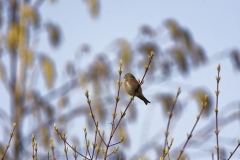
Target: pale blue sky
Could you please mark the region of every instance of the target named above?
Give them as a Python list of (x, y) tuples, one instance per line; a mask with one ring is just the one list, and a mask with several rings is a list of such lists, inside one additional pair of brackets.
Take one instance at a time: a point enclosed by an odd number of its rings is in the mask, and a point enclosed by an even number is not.
[[(135, 0), (129, 1), (127, 0), (119, 1), (106, 0), (101, 2), (99, 18), (93, 20), (90, 15), (87, 7), (83, 1), (60, 1), (52, 6), (45, 3), (41, 8), (44, 20), (52, 20), (60, 25), (64, 35), (63, 42), (59, 49), (55, 50), (49, 49), (53, 57), (59, 56), (58, 62), (60, 66), (75, 53), (80, 44), (85, 43), (89, 43), (94, 53), (103, 51), (107, 51), (108, 45), (117, 38), (123, 37), (131, 42), (135, 39), (139, 31), (139, 27), (144, 24), (148, 24), (154, 28), (161, 27), (166, 19), (173, 18), (182, 26), (188, 29), (192, 34), (194, 40), (204, 48), (209, 57), (214, 54), (234, 47), (239, 48), (240, 36), (240, 1), (235, 0), (227, 1), (211, 0), (213, 1), (203, 0), (178, 0), (160, 1), (156, 0), (146, 1)], [(166, 125), (166, 121), (159, 117), (159, 105), (151, 104), (147, 106), (139, 105), (142, 107), (138, 111), (139, 116), (137, 122), (129, 125), (128, 131), (131, 133), (132, 140), (132, 144), (130, 148), (130, 154), (135, 153), (143, 143), (151, 138), (151, 134), (155, 135), (162, 126), (165, 130)], [(184, 99), (189, 91), (192, 87), (205, 86), (213, 93), (216, 88), (216, 83), (215, 79), (217, 62), (192, 72), (191, 76), (175, 78), (169, 82), (160, 84), (161, 92), (165, 91), (176, 92), (177, 86), (182, 86), (182, 94), (180, 98)], [(220, 88), (221, 92), (219, 101), (220, 107), (238, 98), (240, 87), (239, 82), (240, 78), (239, 73), (233, 71), (229, 59), (221, 61), (222, 68), (221, 73), (222, 79), (220, 83)], [(174, 131), (169, 137), (175, 137), (175, 141), (173, 147), (176, 146), (186, 138), (186, 133), (189, 133), (194, 123), (196, 114), (198, 114), (195, 103), (191, 102), (188, 107), (188, 111)], [(237, 136), (240, 132), (238, 123), (234, 123), (235, 127), (224, 129), (220, 132), (220, 135), (239, 138)], [(215, 151), (215, 137), (212, 138), (212, 150), (203, 153), (199, 153), (199, 159), (210, 159), (211, 151)], [(154, 85), (147, 88), (143, 86), (146, 96), (151, 101), (155, 101), (151, 98), (155, 95), (151, 92), (155, 87)], [(47, 42), (41, 40), (43, 49), (48, 51)], [(148, 152), (146, 155), (154, 159), (154, 152)], [(195, 131), (207, 121), (201, 121)], [(236, 146), (233, 146), (227, 149), (227, 154)], [(146, 130), (139, 134), (136, 130)], [(154, 117), (149, 122), (145, 122), (150, 118), (147, 117)], [(139, 77), (142, 73), (134, 73)], [(135, 100), (137, 104), (142, 102)], [(197, 152), (193, 150), (194, 155)], [(163, 136), (162, 132), (159, 137)], [(159, 139), (162, 143), (163, 139)], [(239, 156), (239, 152), (235, 155)]]
[[(46, 33), (41, 32), (39, 50), (49, 54), (57, 62), (58, 74), (60, 79), (59, 84), (65, 80), (61, 76), (61, 72), (67, 59), (74, 59), (76, 53), (80, 45), (84, 43), (90, 44), (93, 53), (98, 53), (102, 51), (107, 52), (109, 44), (113, 42), (116, 38), (124, 38), (131, 42), (134, 40), (139, 32), (139, 27), (144, 24), (147, 24), (154, 28), (163, 27), (163, 22), (169, 18), (174, 19), (182, 26), (188, 29), (191, 33), (195, 41), (203, 47), (209, 57), (216, 53), (231, 49), (235, 47), (239, 49), (240, 39), (240, 1), (236, 0), (170, 0), (166, 1), (160, 0), (151, 0), (147, 1), (139, 0), (124, 0), (120, 1), (106, 0), (100, 2), (100, 13), (97, 19), (92, 18), (89, 12), (88, 8), (83, 0), (67, 1), (58, 1), (53, 5), (45, 1), (40, 8), (42, 22), (46, 22), (51, 21), (60, 25), (62, 33), (62, 41), (60, 47), (56, 49), (51, 47), (48, 42)], [(145, 107), (138, 99), (133, 102), (140, 105), (142, 109), (138, 109), (138, 119), (135, 124), (130, 124), (128, 131), (131, 133), (132, 143), (130, 147), (130, 154), (135, 153), (144, 142), (152, 138), (150, 134), (154, 135), (162, 128), (166, 128), (166, 120), (161, 117), (159, 106), (155, 102)], [(205, 86), (213, 93), (216, 88), (216, 84), (215, 77), (217, 73), (216, 69), (218, 62), (207, 65), (200, 69), (195, 70), (187, 77), (177, 77), (168, 82), (160, 83), (161, 92), (166, 91), (175, 93), (178, 86), (181, 86), (183, 94), (179, 97), (185, 99), (188, 91), (194, 87)], [(221, 60), (221, 74), (222, 78), (220, 82), (220, 94), (219, 107), (226, 105), (229, 102), (239, 99), (240, 82), (240, 77), (239, 72), (234, 72), (229, 60)], [(195, 117), (198, 112), (193, 102), (188, 105), (188, 111), (174, 131), (169, 137), (174, 137), (175, 141), (172, 147), (176, 146), (186, 138), (186, 133), (189, 133), (195, 120)], [(238, 138), (240, 131), (238, 122), (228, 129), (221, 130), (220, 135)], [(154, 102), (153, 98), (154, 94), (152, 90), (157, 86), (143, 87), (145, 91), (145, 95), (149, 100)], [(211, 152), (204, 152), (198, 159), (210, 159)], [(159, 159), (154, 156), (154, 152), (149, 152), (145, 154), (153, 159)], [(212, 149), (215, 153), (215, 137), (211, 139), (213, 143)], [(146, 129), (147, 130), (139, 135), (136, 131)], [(83, 127), (76, 124), (78, 133)], [(237, 151), (235, 159), (240, 156), (240, 151)], [(199, 125), (195, 131), (203, 124), (200, 119)], [(150, 122), (146, 122), (149, 117), (153, 117)], [(228, 149), (228, 154), (235, 146)], [(141, 73), (136, 73), (137, 76), (141, 76)], [(159, 136), (163, 136), (163, 132)], [(162, 143), (163, 139), (159, 139)]]
[[(217, 0), (213, 1), (204, 0), (198, 1), (186, 0), (154, 1), (142, 1), (136, 0), (130, 1), (126, 0), (120, 1), (105, 0), (100, 2), (100, 13), (97, 19), (91, 18), (89, 11), (84, 1), (58, 1), (52, 6), (45, 2), (41, 8), (42, 16), (43, 21), (50, 20), (60, 25), (63, 35), (62, 43), (58, 49), (51, 49), (46, 39), (46, 34), (42, 34), (40, 48), (53, 57), (58, 63), (58, 71), (62, 70), (64, 62), (68, 59), (73, 59), (78, 47), (83, 43), (90, 44), (93, 53), (98, 53), (102, 51), (109, 51), (108, 46), (117, 38), (124, 38), (131, 42), (134, 40), (139, 32), (139, 27), (144, 24), (148, 24), (154, 28), (163, 27), (164, 21), (170, 18), (174, 19), (182, 26), (188, 29), (192, 34), (195, 41), (201, 45), (209, 56), (233, 47), (239, 47), (240, 37), (240, 1), (221, 1)], [(135, 102), (142, 107), (138, 111), (138, 119), (135, 124), (130, 124), (128, 130), (132, 138), (130, 150), (130, 154), (136, 152), (142, 144), (158, 132), (161, 127), (166, 128), (166, 121), (159, 117), (159, 106), (154, 103), (145, 107), (139, 101), (135, 100)], [(176, 92), (177, 86), (181, 85), (183, 94), (180, 97), (184, 98), (191, 87), (203, 86), (207, 87), (212, 93), (216, 88), (216, 83), (215, 79), (217, 62), (200, 69), (193, 71), (189, 77), (179, 78), (174, 78), (169, 82), (160, 84), (160, 92), (166, 91), (169, 92)], [(221, 62), (222, 66), (221, 74), (222, 78), (220, 85), (221, 92), (219, 101), (220, 106), (237, 99), (239, 94), (240, 86), (238, 82), (240, 77), (238, 72), (233, 72), (230, 62), (227, 60)], [(184, 117), (190, 117), (182, 120), (174, 131), (169, 137), (175, 137), (175, 141), (173, 147), (185, 140), (187, 131), (189, 133), (195, 120), (195, 115), (198, 114), (195, 103), (190, 103)], [(220, 135), (225, 133), (227, 137), (230, 129), (233, 136), (239, 135), (239, 124), (234, 123), (236, 127), (221, 131)], [(149, 91), (155, 86), (144, 87), (146, 97), (152, 101), (153, 94)], [(204, 152), (198, 159), (210, 159), (210, 153)], [(154, 159), (154, 152), (148, 152), (147, 155)], [(212, 146), (214, 153), (215, 138), (213, 138)], [(148, 116), (153, 117), (151, 121), (147, 122)], [(204, 120), (196, 129), (201, 128), (200, 126), (204, 124)], [(143, 131), (139, 134), (135, 130)], [(135, 73), (136, 75), (141, 76), (141, 73)], [(161, 144), (163, 139), (159, 139)], [(163, 136), (162, 132), (159, 137)], [(138, 139), (136, 135), (140, 135)], [(77, 131), (81, 130), (81, 126), (78, 130)]]

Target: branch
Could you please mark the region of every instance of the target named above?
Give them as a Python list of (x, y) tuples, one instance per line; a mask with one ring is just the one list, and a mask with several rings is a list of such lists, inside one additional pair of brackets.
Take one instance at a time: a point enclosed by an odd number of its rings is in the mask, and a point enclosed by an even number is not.
[(87, 141), (87, 134), (86, 127), (83, 127), (83, 128), (85, 135), (86, 151), (85, 157), (86, 155), (87, 157), (87, 154), (88, 152), (90, 159), (91, 157), (89, 150), (89, 141)]
[(93, 145), (92, 157), (91, 155), (92, 158), (91, 159), (95, 156), (94, 155), (95, 149), (97, 145), (96, 141), (97, 139), (97, 135), (98, 129), (96, 127), (95, 134), (95, 139)]
[[(109, 135), (113, 135), (114, 127), (114, 123), (116, 122), (114, 122), (117, 115), (116, 112), (118, 103), (120, 99), (119, 97), (120, 89), (122, 82), (121, 81), (122, 67), (122, 60), (120, 60), (120, 65), (119, 63), (120, 69), (118, 70), (119, 74), (119, 78), (117, 82), (118, 86), (118, 88), (117, 95), (115, 99), (116, 99), (116, 102), (114, 112), (112, 116), (113, 117), (112, 121), (112, 125), (111, 134)], [(110, 143), (109, 141), (108, 145), (108, 147)], [(112, 136), (109, 137), (112, 138)], [(111, 141), (111, 139), (108, 140)]]
[(101, 149), (99, 148), (101, 148), (102, 140), (103, 139), (100, 139), (100, 143), (98, 148), (97, 149), (97, 153), (95, 159), (96, 160), (97, 160), (98, 155)]
[(88, 160), (91, 160), (85, 156), (77, 151), (76, 150), (74, 146), (73, 147), (65, 140), (67, 139), (63, 139), (65, 138), (59, 133), (57, 126), (56, 128), (56, 124), (54, 124), (54, 128), (57, 133), (59, 136), (64, 142), (65, 143), (74, 151), (80, 155), (81, 156)]
[[(52, 160), (56, 160), (55, 153), (54, 152), (54, 148), (55, 148), (53, 144), (53, 140), (54, 139), (50, 138), (50, 147), (52, 151)], [(49, 156), (49, 153), (48, 154)]]
[(119, 97), (121, 84), (122, 84), (121, 80), (122, 68), (122, 61), (121, 59), (119, 65), (120, 67), (118, 71), (119, 74), (119, 78), (117, 82), (118, 86), (117, 96), (115, 97), (116, 101), (114, 112), (112, 115), (113, 119), (112, 117), (112, 126), (110, 135), (108, 143), (106, 147), (105, 158), (107, 155), (107, 153), (110, 146), (111, 140), (114, 134), (115, 130), (114, 131), (115, 127), (115, 119), (117, 115), (116, 112), (118, 103), (120, 99)]
[(216, 108), (214, 108), (214, 110), (216, 114), (216, 128), (215, 132), (216, 136), (216, 142), (217, 144), (215, 148), (216, 148), (217, 152), (217, 160), (219, 160), (219, 139), (218, 135), (220, 131), (218, 127), (218, 97), (220, 92), (219, 89), (219, 82), (221, 78), (219, 75), (220, 73), (220, 65), (219, 63), (217, 68), (218, 74), (217, 78), (216, 76), (217, 86), (217, 90), (215, 91), (216, 95)]
[(31, 138), (32, 140), (32, 156), (33, 160), (35, 159), (34, 149), (35, 145), (35, 140), (34, 142), (35, 138), (35, 135), (33, 133)]
[(147, 72), (150, 67), (150, 65), (152, 61), (153, 55), (154, 57), (154, 52), (151, 52), (151, 57), (149, 57), (149, 62), (147, 66), (146, 65), (146, 69), (143, 77), (141, 81), (140, 82), (140, 83), (137, 88), (133, 97), (131, 97), (131, 99), (123, 113), (120, 118), (117, 124), (117, 125), (114, 130), (113, 133), (114, 134), (123, 117), (126, 115), (126, 112), (128, 108), (133, 100), (137, 92), (136, 92), (141, 86), (142, 85)]
[(76, 146), (73, 145), (74, 151), (73, 155), (75, 159), (76, 160), (77, 160), (77, 157)]
[(230, 154), (230, 155), (228, 159), (226, 160), (230, 160), (230, 159), (236, 151), (240, 145), (240, 140), (238, 140), (238, 144), (232, 153), (231, 151)]
[(181, 151), (180, 152), (180, 153), (177, 160), (179, 160), (182, 154), (183, 153), (186, 146), (190, 139), (191, 139), (192, 135), (193, 132), (201, 116), (204, 109), (207, 105), (208, 95), (205, 95), (205, 102), (202, 102), (202, 108), (199, 115), (196, 116), (196, 121), (190, 133), (191, 134), (187, 136), (187, 140), (184, 145)]
[(10, 143), (12, 139), (13, 135), (14, 137), (14, 132), (16, 127), (16, 123), (13, 123), (13, 129), (11, 133), (10, 134), (10, 138), (8, 144), (7, 143), (6, 148), (2, 157), (1, 160), (4, 160), (4, 158), (9, 147), (10, 147)]
[(122, 136), (121, 141), (118, 142), (113, 144), (109, 145), (109, 147), (116, 145), (123, 142), (124, 138)]
[[(112, 151), (112, 153), (108, 155), (107, 156), (108, 148), (109, 150), (111, 140), (113, 136), (121, 121), (126, 114), (126, 112), (134, 98), (137, 92), (137, 91), (141, 86), (142, 85), (147, 72), (149, 70), (151, 62), (152, 62), (153, 57), (155, 53), (152, 51), (148, 58), (149, 58), (149, 62), (148, 64), (145, 68), (145, 72), (142, 79), (139, 84), (135, 91), (135, 92), (134, 96), (132, 96), (128, 104), (123, 113), (121, 111), (121, 116), (116, 126), (111, 132), (108, 143), (106, 147), (106, 151), (104, 155), (104, 160), (106, 160), (106, 158), (116, 152)], [(120, 61), (120, 66), (119, 75), (121, 71), (121, 65), (122, 65)], [(119, 100), (117, 96), (116, 101)], [(115, 113), (114, 116), (116, 116)], [(120, 81), (119, 83), (121, 84)], [(117, 101), (116, 104), (117, 106)]]
[(62, 139), (64, 143), (64, 150), (66, 158), (66, 160), (68, 160), (68, 155), (67, 154), (68, 148), (66, 146), (66, 134), (67, 133), (63, 132)]
[(165, 134), (164, 149), (163, 147), (162, 157), (160, 158), (164, 159), (166, 152), (165, 150), (168, 136), (169, 134), (169, 130), (170, 122), (172, 117), (172, 113), (174, 108), (177, 101), (177, 99), (180, 93), (181, 93), (181, 89), (182, 88), (178, 87), (178, 92), (177, 90), (176, 98), (172, 101), (174, 102), (172, 108), (170, 112), (168, 112), (169, 117), (167, 126)]
[(91, 105), (91, 100), (89, 98), (88, 90), (86, 90), (85, 95), (87, 99), (87, 103), (89, 104), (90, 111), (90, 115), (92, 118), (94, 122), (96, 129), (96, 130), (101, 138), (103, 142), (105, 145), (106, 147), (107, 145), (104, 140), (104, 139), (100, 133), (100, 131), (98, 129), (98, 122), (99, 121), (95, 120), (95, 115), (93, 113)]

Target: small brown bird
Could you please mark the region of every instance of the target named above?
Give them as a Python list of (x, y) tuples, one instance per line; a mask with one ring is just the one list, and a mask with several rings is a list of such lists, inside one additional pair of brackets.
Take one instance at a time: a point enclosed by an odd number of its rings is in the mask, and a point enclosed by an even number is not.
[[(125, 79), (124, 83), (126, 92), (131, 96), (134, 96), (134, 94), (139, 98), (144, 101), (145, 104), (148, 105), (146, 104), (150, 103), (144, 96), (142, 93), (142, 91), (141, 87), (138, 88), (139, 84), (139, 83), (136, 79), (131, 73), (127, 73), (126, 75), (125, 73), (124, 79)], [(137, 91), (136, 91), (137, 87), (138, 89)], [(136, 92), (136, 95), (135, 93)]]

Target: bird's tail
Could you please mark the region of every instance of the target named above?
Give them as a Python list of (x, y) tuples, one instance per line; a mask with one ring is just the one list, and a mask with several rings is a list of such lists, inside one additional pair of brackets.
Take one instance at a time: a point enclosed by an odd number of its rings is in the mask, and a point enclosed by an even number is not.
[(143, 100), (146, 105), (151, 102), (149, 101), (142, 95), (143, 96), (137, 96), (142, 100)]

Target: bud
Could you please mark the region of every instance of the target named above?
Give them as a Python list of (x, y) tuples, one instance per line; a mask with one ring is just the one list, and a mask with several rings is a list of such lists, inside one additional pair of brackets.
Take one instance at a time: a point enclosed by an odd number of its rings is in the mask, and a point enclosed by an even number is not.
[(220, 66), (220, 62), (217, 67), (218, 72), (220, 72), (221, 67)]
[(73, 150), (76, 150), (76, 146), (74, 145), (72, 146)]
[(68, 151), (68, 147), (64, 147), (64, 152), (66, 153)]
[(145, 65), (145, 69), (148, 70), (150, 67), (150, 65)]
[(171, 132), (167, 131), (169, 132), (164, 132), (165, 135), (167, 135)]
[(113, 114), (115, 113), (112, 113), (113, 118), (115, 118), (117, 115), (117, 113)]
[(120, 112), (121, 117), (123, 113), (121, 109)]
[(117, 102), (121, 99), (120, 98), (116, 96), (115, 98)]
[(121, 68), (120, 70), (119, 68), (118, 73), (121, 74), (122, 72)]
[(177, 93), (179, 95), (181, 92), (181, 87), (179, 85)]
[(199, 115), (196, 115), (196, 119), (198, 120), (199, 119)]
[(155, 54), (155, 52), (153, 51), (151, 51), (151, 56), (152, 58)]
[(122, 60), (120, 60), (119, 66), (122, 67)]
[(88, 99), (88, 92), (90, 91), (86, 90), (85, 95)]
[(91, 103), (91, 100), (87, 100), (87, 102), (90, 106)]

